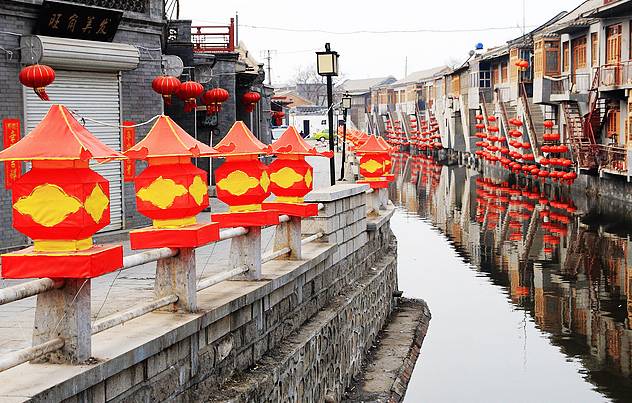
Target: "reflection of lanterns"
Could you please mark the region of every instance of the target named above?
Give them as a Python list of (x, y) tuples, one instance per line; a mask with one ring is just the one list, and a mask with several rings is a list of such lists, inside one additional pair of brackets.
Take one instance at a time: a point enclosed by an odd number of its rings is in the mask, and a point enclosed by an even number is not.
[(261, 98), (261, 96), (259, 93), (250, 91), (245, 93), (242, 98), (243, 102), (245, 106), (245, 110), (249, 113), (253, 111), (254, 109), (255, 104), (258, 103)]
[(304, 141), (294, 127), (289, 127), (272, 145), (272, 151), (278, 158), (267, 167), (270, 177), (270, 191), (278, 198), (272, 203), (265, 203), (265, 207), (278, 210), (285, 214), (305, 217), (317, 214), (317, 205), (303, 203), (303, 197), (313, 189), (313, 167), (305, 160), (305, 156), (321, 156), (332, 158), (333, 152), (320, 153)]
[(178, 89), (177, 94), (180, 99), (184, 101), (184, 112), (190, 112), (194, 110), (197, 106), (197, 98), (201, 95), (204, 90), (203, 86), (196, 82), (192, 81), (188, 81), (181, 84)]
[(216, 114), (220, 112), (222, 103), (228, 100), (229, 96), (229, 92), (222, 88), (215, 88), (204, 92), (203, 96), (203, 100), (207, 110), (207, 115)]
[(207, 173), (191, 164), (191, 158), (209, 156), (217, 153), (214, 149), (194, 139), (167, 116), (160, 116), (145, 138), (124, 153), (130, 158), (147, 160), (149, 165), (142, 173), (135, 178), (136, 202), (138, 211), (153, 220), (153, 227), (130, 231), (130, 241), (132, 249), (140, 249), (160, 247), (198, 247), (218, 239), (219, 235), (219, 226), (214, 223), (197, 224), (196, 215), (209, 206), (208, 194)]
[(270, 177), (264, 164), (259, 161), (258, 156), (271, 153), (271, 147), (260, 142), (250, 131), (243, 122), (237, 121), (222, 140), (215, 147), (220, 154), (226, 158), (224, 163), (216, 169), (215, 174), (217, 197), (222, 201), (229, 205), (229, 212), (211, 215), (212, 220), (219, 223), (221, 227), (249, 226), (257, 226), (277, 224), (279, 212), (271, 210), (262, 210), (262, 203), (270, 194)]
[(39, 98), (45, 101), (49, 101), (49, 97), (45, 90), (45, 87), (53, 82), (55, 78), (55, 71), (50, 67), (46, 65), (35, 64), (23, 68), (19, 74), (19, 79), (22, 84), (27, 87), (32, 88)]
[(0, 160), (21, 161), (32, 161), (32, 169), (13, 184), (13, 220), (15, 228), (34, 240), (32, 247), (2, 256), (2, 274), (4, 278), (54, 277), (61, 278), (91, 278), (122, 267), (122, 246), (93, 246), (92, 235), (109, 224), (109, 185), (107, 180), (89, 168), (89, 159), (104, 160), (122, 158), (120, 154), (103, 144), (74, 118), (63, 105), (53, 105), (45, 117), (33, 131), (13, 146), (0, 153)]
[(360, 181), (357, 183), (367, 183), (374, 189), (387, 187), (389, 181), (386, 175), (389, 174), (387, 161), (390, 161), (390, 155), (391, 149), (380, 142), (376, 136), (368, 136), (368, 139), (360, 146), (355, 149), (355, 153), (360, 156), (360, 163), (359, 168), (360, 174), (364, 177), (364, 181)]
[(179, 79), (173, 76), (162, 75), (156, 77), (152, 82), (152, 89), (159, 94), (161, 94), (163, 98), (166, 105), (171, 105), (171, 99), (172, 95), (176, 94), (180, 87), (181, 83)]

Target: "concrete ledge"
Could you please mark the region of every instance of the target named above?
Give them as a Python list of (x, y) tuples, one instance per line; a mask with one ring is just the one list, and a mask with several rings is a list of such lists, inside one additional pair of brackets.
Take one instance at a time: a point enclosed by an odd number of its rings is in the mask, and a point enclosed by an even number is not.
[(67, 365), (33, 364), (27, 363), (0, 373), (0, 401), (23, 401), (31, 399), (46, 401), (60, 401), (107, 380), (157, 354), (167, 347), (193, 336), (203, 328), (251, 304), (258, 299), (271, 295), (293, 280), (323, 262), (332, 255), (336, 247), (330, 244), (314, 242), (304, 246), (304, 261), (274, 260), (264, 264), (262, 270), (265, 279), (261, 281), (227, 281), (208, 288), (198, 293), (199, 314), (179, 314), (166, 312), (154, 312), (94, 335), (92, 339), (93, 356), (98, 362), (92, 365), (71, 366)]
[(381, 211), (379, 216), (367, 216), (367, 231), (377, 231), (386, 224), (388, 224), (395, 211), (395, 205), (389, 204), (386, 210)]
[(315, 190), (306, 195), (305, 200), (307, 202), (330, 202), (351, 197), (359, 194), (366, 193), (370, 186), (363, 184), (336, 184), (336, 185), (321, 189)]
[(407, 387), (422, 346), (431, 318), (430, 311), (424, 300), (401, 299), (389, 318), (389, 322), (379, 334), (373, 350), (369, 354), (363, 365), (362, 374), (347, 392), (342, 402), (350, 403), (371, 402), (398, 402), (403, 401)]

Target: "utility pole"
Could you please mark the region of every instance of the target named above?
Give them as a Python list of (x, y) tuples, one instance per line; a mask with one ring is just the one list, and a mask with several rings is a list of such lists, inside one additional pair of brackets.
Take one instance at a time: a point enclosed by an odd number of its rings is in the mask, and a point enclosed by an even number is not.
[(405, 66), (404, 77), (407, 77), (408, 74), (407, 73), (408, 68), (407, 55), (405, 58)]
[(264, 56), (266, 60), (267, 71), (268, 85), (272, 86), (271, 77), (272, 79), (271, 72), (271, 55), (276, 52), (276, 50), (272, 50), (268, 49), (269, 50), (264, 50)]

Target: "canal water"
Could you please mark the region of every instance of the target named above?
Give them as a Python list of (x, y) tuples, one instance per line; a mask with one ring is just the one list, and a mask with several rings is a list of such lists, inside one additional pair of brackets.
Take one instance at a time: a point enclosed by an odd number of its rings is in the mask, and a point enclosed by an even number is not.
[(480, 173), (472, 168), (443, 166), (430, 159), (400, 153), (394, 161), (398, 179), (390, 191), (390, 198), (399, 207), (391, 222), (398, 241), (399, 283), (406, 296), (426, 299), (433, 317), (406, 395), (406, 402), (581, 402), (632, 401), (632, 306), (627, 297), (632, 290), (632, 245), (626, 230), (632, 229), (623, 212), (609, 211), (607, 206), (592, 206), (590, 201), (573, 198), (568, 189), (552, 187), (540, 189), (495, 172)]

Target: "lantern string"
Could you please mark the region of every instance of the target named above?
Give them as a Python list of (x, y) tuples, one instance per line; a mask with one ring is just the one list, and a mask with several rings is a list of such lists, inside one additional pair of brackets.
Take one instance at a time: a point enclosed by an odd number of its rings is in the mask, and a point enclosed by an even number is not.
[(120, 125), (103, 122), (87, 117), (82, 116), (74, 110), (67, 108), (81, 120), (83, 125), (85, 126), (85, 121), (89, 121), (100, 125), (112, 127), (123, 128), (127, 128), (143, 126), (148, 124), (161, 117), (163, 115), (156, 115), (148, 120), (137, 124), (129, 125)]
[[(70, 303), (69, 306), (70, 307), (75, 303), (77, 298), (79, 294), (82, 290), (86, 283), (87, 283), (91, 280), (90, 279), (86, 279), (82, 284)], [(68, 312), (68, 309), (64, 309), (64, 312), (58, 323), (56, 325), (52, 333), (55, 334), (59, 326), (65, 318)]]
[(113, 287), (115, 282), (119, 276), (123, 269), (118, 269), (107, 291), (103, 301), (97, 312), (95, 316), (95, 320), (98, 320), (100, 313), (104, 306)]

